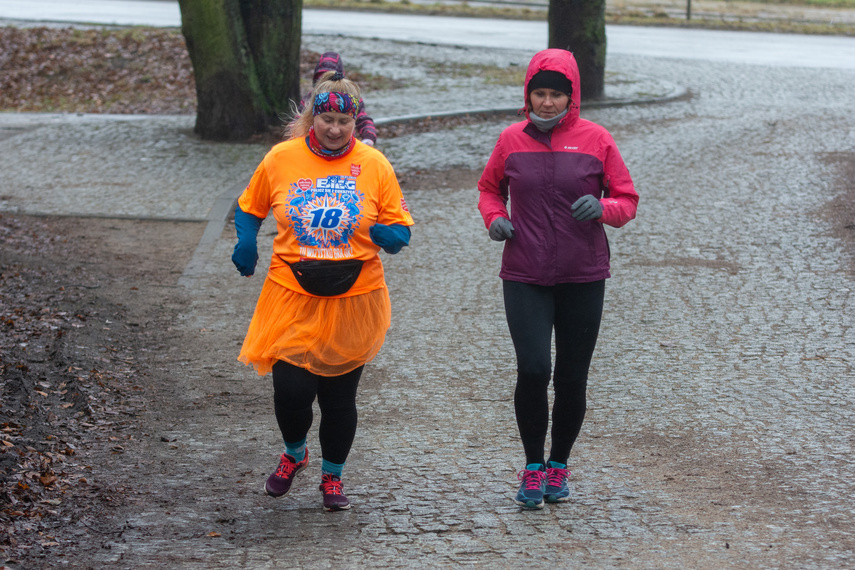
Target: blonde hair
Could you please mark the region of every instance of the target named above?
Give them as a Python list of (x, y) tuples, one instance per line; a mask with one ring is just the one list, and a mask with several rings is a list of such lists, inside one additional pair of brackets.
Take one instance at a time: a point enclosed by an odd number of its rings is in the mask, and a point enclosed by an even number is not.
[(321, 76), (308, 97), (305, 101), (305, 105), (302, 111), (294, 107), (293, 120), (285, 127), (285, 138), (289, 140), (307, 136), (312, 126), (314, 118), (313, 113), (314, 102), (316, 95), (320, 93), (335, 92), (346, 93), (360, 100), (360, 90), (356, 83), (345, 78), (333, 80), (336, 72), (328, 71)]

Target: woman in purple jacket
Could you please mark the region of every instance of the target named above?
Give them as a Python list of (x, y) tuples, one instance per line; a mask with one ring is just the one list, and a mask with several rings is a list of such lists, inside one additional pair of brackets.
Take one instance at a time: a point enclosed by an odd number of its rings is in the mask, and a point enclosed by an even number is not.
[[(517, 379), (514, 397), (515, 413), (527, 463), (519, 474), (521, 484), (514, 501), (526, 508), (543, 508), (545, 502), (569, 501), (567, 460), (584, 420), (588, 371), (598, 335), (603, 306), (605, 279), (609, 277), (609, 249), (603, 224), (619, 228), (635, 217), (638, 197), (615, 142), (605, 128), (579, 117), (580, 88), (578, 67), (571, 52), (549, 48), (533, 56), (525, 78), (525, 120), (503, 130), (479, 182), (479, 208), (492, 240), (505, 242), (501, 270), (505, 310), (517, 361)], [(554, 390), (550, 452), (547, 459), (544, 449), (549, 422), (548, 387), (552, 378)], [(551, 341), (554, 330), (556, 358), (553, 371), (551, 364)]]

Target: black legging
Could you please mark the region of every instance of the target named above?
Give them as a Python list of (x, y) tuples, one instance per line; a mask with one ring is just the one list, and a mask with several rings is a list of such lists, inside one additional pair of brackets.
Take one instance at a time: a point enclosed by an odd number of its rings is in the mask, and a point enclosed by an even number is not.
[[(555, 395), (552, 416), (552, 443), (549, 460), (566, 464), (571, 450), (580, 431), (586, 411), (586, 392), (588, 372), (598, 335), (603, 307), (605, 281), (560, 284), (553, 286), (540, 286), (505, 280), (503, 284), (504, 300), (507, 319), (516, 354), (518, 374), (514, 398), (516, 418), (526, 457), (526, 463), (544, 463), (544, 448), (549, 419), (547, 389), (552, 376)], [(551, 368), (551, 343), (553, 328), (555, 333), (556, 359), (553, 375)]]
[(346, 461), (354, 439), (357, 425), (356, 393), (363, 366), (341, 376), (327, 377), (314, 374), (304, 369), (282, 361), (278, 361), (273, 367), (274, 401), (276, 419), (285, 442), (299, 442), (305, 438), (312, 424), (313, 418), (312, 405), (317, 395), (321, 416), (319, 428), (319, 437), (322, 457), (333, 463), (342, 464)]

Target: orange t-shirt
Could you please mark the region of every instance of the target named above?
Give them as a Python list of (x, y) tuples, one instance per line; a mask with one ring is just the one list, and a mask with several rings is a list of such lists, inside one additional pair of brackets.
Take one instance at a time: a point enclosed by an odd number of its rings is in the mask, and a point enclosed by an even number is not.
[(308, 259), (336, 260), (359, 259), (364, 261), (360, 276), (350, 290), (340, 297), (363, 294), (385, 286), (383, 269), (379, 254), (380, 248), (369, 239), (369, 228), (376, 223), (411, 226), (414, 222), (405, 202), (392, 166), (381, 152), (357, 140), (353, 150), (342, 158), (328, 160), (314, 154), (302, 138), (287, 141), (274, 146), (260, 164), (238, 202), (243, 211), (263, 219), (271, 209), (276, 220), (278, 233), (273, 243), (273, 254), (268, 277), (286, 288), (309, 295), (298, 283), (291, 270), (282, 259), (290, 263)]

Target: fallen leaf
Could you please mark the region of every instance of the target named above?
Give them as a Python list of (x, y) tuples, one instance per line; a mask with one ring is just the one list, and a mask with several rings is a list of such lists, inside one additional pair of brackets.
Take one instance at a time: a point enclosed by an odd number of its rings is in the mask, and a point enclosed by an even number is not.
[(43, 484), (42, 485), (46, 487), (57, 481), (57, 477), (53, 475), (43, 475), (39, 477), (39, 481)]

